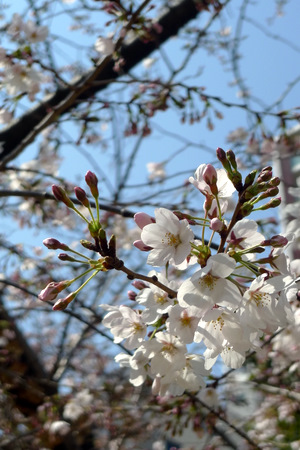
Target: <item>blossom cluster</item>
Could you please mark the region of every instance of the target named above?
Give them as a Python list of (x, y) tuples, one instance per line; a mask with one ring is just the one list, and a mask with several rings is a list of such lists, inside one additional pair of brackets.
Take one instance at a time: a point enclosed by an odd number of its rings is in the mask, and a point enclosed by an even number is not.
[[(40, 72), (33, 67), (34, 60), (31, 45), (45, 41), (48, 35), (48, 27), (39, 25), (31, 20), (24, 21), (20, 14), (15, 13), (10, 24), (7, 27), (7, 32), (11, 39), (18, 42), (20, 46), (16, 51), (10, 53), (0, 46), (0, 53), (1, 83), (5, 88), (8, 95), (14, 97), (22, 93), (27, 93), (29, 100), (33, 101), (36, 95), (40, 90), (40, 84), (46, 81), (46, 77)], [(7, 112), (6, 113), (7, 121), (11, 120)], [(4, 118), (2, 111), (2, 122)]]
[[(204, 197), (203, 217), (157, 207), (154, 218), (144, 213), (137, 213), (134, 219), (141, 232), (140, 239), (134, 242), (135, 248), (148, 253), (147, 263), (156, 268), (162, 267), (162, 272), (152, 269), (147, 276), (133, 272), (117, 257), (115, 235), (108, 241), (100, 220), (98, 198), (97, 176), (89, 171), (86, 175), (86, 180), (96, 204), (97, 217), (93, 216), (90, 203), (84, 190), (76, 186), (75, 194), (82, 205), (86, 207), (92, 217), (90, 221), (80, 213), (62, 188), (53, 185), (54, 196), (80, 215), (87, 223), (93, 242), (81, 241), (82, 246), (100, 254), (100, 260), (90, 259), (52, 238), (46, 239), (44, 243), (49, 249), (59, 249), (80, 255), (80, 261), (65, 253), (59, 255), (59, 259), (76, 262), (85, 262), (89, 267), (82, 275), (92, 274), (76, 291), (55, 302), (54, 310), (65, 309), (92, 277), (100, 271), (116, 269), (124, 272), (132, 280), (136, 291), (128, 291), (129, 305), (100, 305), (107, 312), (101, 324), (110, 329), (116, 344), (122, 344), (127, 351), (116, 356), (116, 361), (123, 367), (128, 368), (131, 384), (139, 386), (151, 378), (153, 394), (164, 395), (181, 395), (185, 390), (196, 391), (206, 386), (205, 380), (219, 356), (227, 367), (235, 369), (242, 367), (249, 351), (259, 351), (265, 334), (269, 335), (294, 323), (294, 304), (298, 292), (297, 281), (284, 250), (293, 241), (294, 235), (277, 235), (267, 238), (259, 231), (257, 223), (247, 217), (253, 211), (270, 209), (279, 205), (278, 189), (279, 179), (273, 176), (271, 167), (265, 167), (260, 172), (253, 170), (244, 180), (238, 170), (234, 153), (219, 148), (216, 155), (224, 168), (218, 169), (209, 164), (201, 164), (189, 181)], [(40, 294), (40, 301), (54, 300), (60, 292), (72, 285), (76, 279), (49, 284)], [(228, 221), (228, 209), (235, 201), (235, 206)], [(256, 204), (268, 200), (260, 206)], [(180, 276), (174, 276), (179, 270)]]

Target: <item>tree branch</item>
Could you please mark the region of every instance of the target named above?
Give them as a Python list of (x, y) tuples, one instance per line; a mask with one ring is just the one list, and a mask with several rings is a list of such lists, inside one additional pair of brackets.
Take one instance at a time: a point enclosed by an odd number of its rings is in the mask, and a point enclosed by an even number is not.
[(3, 167), (21, 153), (39, 134), (43, 130), (64, 114), (105, 88), (115, 79), (127, 73), (143, 59), (149, 55), (172, 36), (176, 35), (183, 26), (196, 17), (200, 10), (207, 7), (206, 2), (196, 4), (193, 0), (184, 0), (172, 7), (155, 22), (160, 25), (162, 32), (158, 34), (153, 27), (151, 31), (154, 40), (148, 42), (144, 42), (137, 38), (131, 42), (120, 47), (120, 57), (124, 59), (125, 63), (122, 67), (122, 73), (116, 72), (114, 68), (114, 62), (110, 57), (106, 57), (96, 68), (92, 68), (77, 80), (67, 87), (61, 87), (54, 93), (15, 121), (0, 133), (0, 143), (3, 147), (0, 151), (0, 168)]

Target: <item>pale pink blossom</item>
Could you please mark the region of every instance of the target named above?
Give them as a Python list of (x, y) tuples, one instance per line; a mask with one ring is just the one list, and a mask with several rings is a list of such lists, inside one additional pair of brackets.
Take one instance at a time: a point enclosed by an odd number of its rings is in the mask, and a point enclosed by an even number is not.
[(256, 221), (248, 219), (242, 219), (235, 224), (228, 236), (227, 241), (230, 245), (232, 247), (236, 249), (245, 249), (257, 246), (261, 244), (265, 239), (263, 235), (257, 231), (258, 225)]
[(96, 51), (100, 53), (103, 56), (108, 56), (114, 53), (115, 45), (112, 39), (110, 38), (99, 37), (96, 41), (95, 46)]
[(125, 338), (124, 346), (130, 350), (139, 346), (146, 334), (147, 328), (138, 311), (132, 309), (126, 306), (122, 305), (118, 307), (114, 307), (109, 305), (101, 305), (102, 308), (110, 312), (103, 318), (102, 323), (104, 326), (110, 328), (111, 333), (114, 335), (114, 343), (121, 343)]
[[(170, 298), (166, 292), (155, 285), (150, 283), (150, 286), (144, 289), (139, 292), (136, 298), (136, 302), (141, 305), (145, 307), (142, 313), (142, 318), (146, 323), (150, 324), (156, 322), (162, 314), (168, 313), (174, 304), (174, 300)], [(161, 274), (153, 270), (149, 272), (148, 277), (156, 276), (159, 282), (172, 289), (175, 287), (175, 282), (170, 282)]]
[(234, 307), (238, 306), (241, 300), (241, 295), (237, 287), (230, 281), (226, 279), (234, 271), (236, 264), (234, 259), (225, 254), (216, 254), (209, 258), (206, 266), (195, 273), (192, 277), (185, 280), (178, 290), (178, 301), (181, 307), (195, 306), (201, 310), (203, 314), (217, 304), (221, 306), (229, 306)]
[(150, 162), (148, 163), (147, 164), (147, 169), (149, 173), (148, 177), (150, 181), (152, 181), (156, 179), (159, 180), (164, 180), (166, 176), (165, 167), (165, 162), (158, 163), (154, 162)]
[(27, 38), (29, 42), (33, 43), (42, 42), (47, 38), (48, 34), (48, 27), (46, 26), (39, 26), (29, 19), (25, 24), (24, 23), (23, 29)]
[(150, 224), (145, 226), (142, 231), (141, 236), (142, 241), (148, 246), (152, 247), (147, 260), (148, 264), (155, 266), (160, 266), (169, 262), (176, 265), (182, 263), (189, 254), (191, 250), (191, 246), (190, 242), (193, 241), (194, 235), (186, 219), (180, 220), (170, 211), (164, 208), (159, 208), (155, 210), (155, 215), (156, 223)]
[(200, 309), (195, 306), (190, 306), (186, 308), (183, 308), (178, 305), (175, 305), (169, 309), (169, 316), (166, 323), (167, 329), (171, 334), (175, 335), (180, 338), (183, 342), (187, 344), (193, 342), (195, 332), (202, 314)]

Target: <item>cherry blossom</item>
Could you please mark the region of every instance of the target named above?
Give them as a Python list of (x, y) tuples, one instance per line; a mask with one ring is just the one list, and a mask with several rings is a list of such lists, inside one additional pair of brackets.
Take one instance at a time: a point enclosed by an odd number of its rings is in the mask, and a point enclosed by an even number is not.
[(283, 290), (286, 284), (290, 282), (290, 278), (288, 277), (279, 276), (266, 280), (266, 275), (264, 274), (256, 278), (251, 284), (249, 288), (243, 295), (243, 301), (241, 309), (241, 319), (242, 323), (246, 323), (250, 326), (263, 330), (268, 330), (269, 332), (273, 332), (280, 326), (287, 326), (289, 316), (288, 312), (290, 307), (286, 299), (283, 296), (279, 302), (278, 295), (279, 291)]
[(218, 254), (210, 257), (205, 267), (198, 271), (190, 278), (183, 282), (178, 291), (178, 299), (180, 306), (185, 307), (190, 305), (199, 308), (204, 313), (210, 309), (216, 304), (223, 306), (238, 306), (241, 300), (241, 295), (237, 287), (230, 281), (226, 279), (232, 273), (235, 268), (236, 264), (235, 260), (226, 254)]
[(106, 56), (110, 55), (114, 52), (115, 46), (115, 45), (112, 39), (110, 38), (99, 37), (96, 42), (95, 44), (95, 48), (97, 52), (99, 52), (102, 56)]
[(48, 27), (46, 26), (40, 26), (36, 25), (33, 21), (29, 20), (24, 24), (23, 29), (28, 40), (29, 41), (33, 43), (42, 42), (45, 40), (48, 34)]
[(258, 227), (257, 223), (253, 220), (247, 219), (242, 219), (235, 224), (228, 236), (227, 241), (231, 247), (239, 249), (243, 249), (256, 246), (263, 242), (265, 238), (262, 234), (257, 231)]
[(142, 241), (148, 246), (152, 247), (147, 260), (148, 264), (155, 266), (160, 266), (165, 264), (169, 261), (176, 265), (182, 263), (190, 253), (191, 249), (191, 244), (189, 243), (193, 240), (194, 235), (186, 219), (180, 221), (172, 212), (164, 208), (159, 208), (155, 210), (155, 217), (156, 223), (150, 224), (145, 226), (142, 231), (141, 236)]
[(195, 335), (195, 342), (199, 342), (203, 341), (207, 348), (204, 353), (205, 361), (205, 368), (210, 369), (216, 361), (219, 354), (220, 354), (224, 362), (228, 367), (237, 368), (241, 367), (245, 359), (245, 353), (251, 346), (250, 337), (251, 329), (241, 325), (239, 321), (239, 315), (225, 308), (215, 308), (204, 315), (200, 322)]
[(108, 327), (114, 336), (114, 342), (119, 343), (125, 339), (124, 346), (129, 349), (133, 349), (139, 346), (146, 334), (147, 330), (145, 323), (142, 320), (141, 316), (137, 311), (125, 306), (113, 307), (109, 305), (101, 305), (101, 307), (109, 312), (104, 318), (102, 322), (104, 326)]
[[(142, 313), (142, 318), (146, 323), (150, 324), (157, 321), (161, 315), (169, 312), (174, 304), (174, 300), (169, 297), (167, 293), (155, 285), (151, 284), (148, 288), (142, 289), (138, 295), (137, 294), (136, 300), (139, 304), (144, 306), (145, 308)], [(158, 281), (169, 287), (174, 290), (176, 283), (174, 282), (169, 282), (162, 274), (157, 272), (153, 270), (149, 272), (148, 276), (153, 278), (153, 276), (157, 277)]]
[(185, 365), (185, 355), (187, 351), (186, 347), (182, 341), (175, 336), (169, 333), (157, 332), (155, 335), (155, 340), (151, 340), (151, 352), (149, 356), (151, 359), (151, 372), (155, 375), (164, 376), (170, 372), (182, 369)]
[(166, 323), (167, 328), (170, 333), (179, 337), (183, 342), (187, 344), (193, 342), (195, 332), (197, 328), (199, 321), (201, 317), (201, 310), (194, 306), (190, 306), (186, 308), (183, 308), (178, 305), (176, 305), (170, 308), (169, 317)]

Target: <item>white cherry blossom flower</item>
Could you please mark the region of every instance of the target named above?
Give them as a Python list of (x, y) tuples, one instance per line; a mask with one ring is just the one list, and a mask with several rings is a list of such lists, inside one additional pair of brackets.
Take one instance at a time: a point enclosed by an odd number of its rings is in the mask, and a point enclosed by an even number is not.
[(223, 306), (228, 306), (235, 307), (239, 305), (241, 301), (241, 295), (237, 287), (230, 281), (226, 279), (235, 269), (236, 263), (234, 259), (225, 254), (216, 254), (209, 258), (205, 267), (198, 271), (190, 278), (183, 282), (178, 291), (178, 301), (181, 307), (196, 306), (204, 314), (216, 304)]
[(185, 355), (187, 350), (183, 342), (177, 338), (169, 333), (163, 332), (157, 332), (155, 335), (155, 339), (152, 340), (151, 352), (150, 357), (152, 356), (151, 363), (151, 371), (154, 375), (163, 376), (169, 372), (183, 369), (186, 363), (185, 359)]
[(282, 297), (280, 302), (278, 299), (279, 292), (283, 290), (287, 284), (290, 284), (290, 277), (279, 276), (266, 280), (266, 275), (261, 275), (254, 280), (246, 291), (243, 296), (243, 301), (241, 311), (241, 320), (250, 326), (264, 331), (273, 332), (280, 326), (286, 326), (288, 322), (289, 312), (288, 314), (289, 306), (287, 300)]
[(32, 95), (36, 94), (40, 89), (40, 83), (44, 81), (44, 77), (38, 72), (34, 68), (25, 66), (20, 64), (8, 65), (4, 72), (3, 84), (5, 87), (8, 95), (15, 96), (21, 92), (25, 92)]
[[(137, 294), (136, 300), (139, 304), (145, 306), (145, 309), (142, 313), (142, 318), (144, 322), (150, 324), (156, 322), (162, 314), (168, 313), (174, 304), (174, 300), (169, 297), (167, 293), (155, 285), (151, 284), (148, 288), (143, 289)], [(156, 276), (160, 282), (174, 290), (176, 283), (174, 282), (170, 282), (161, 274), (153, 270), (149, 272), (148, 277)]]
[(123, 353), (118, 354), (115, 358), (115, 361), (122, 367), (126, 367), (130, 369), (129, 381), (135, 386), (139, 386), (144, 383), (147, 377), (148, 373), (149, 361), (144, 352), (139, 348), (138, 348), (131, 357), (129, 354)]
[(139, 312), (123, 305), (116, 307), (108, 305), (101, 305), (102, 308), (108, 310), (109, 312), (102, 321), (103, 325), (109, 328), (114, 337), (114, 343), (121, 343), (125, 338), (124, 346), (129, 349), (133, 349), (139, 346), (146, 334), (147, 330), (146, 324), (143, 321)]
[(166, 264), (168, 261), (172, 264), (177, 265), (183, 262), (190, 253), (191, 249), (191, 244), (189, 243), (193, 240), (194, 235), (186, 219), (180, 221), (170, 210), (163, 208), (159, 208), (155, 210), (155, 215), (156, 223), (146, 225), (143, 229), (141, 235), (142, 240), (147, 246), (152, 247), (147, 260), (148, 264), (155, 266), (160, 266)]
[(113, 38), (108, 38), (100, 37), (96, 40), (95, 47), (96, 51), (100, 53), (103, 56), (108, 56), (114, 53), (115, 45), (112, 39)]
[(181, 339), (185, 344), (193, 342), (194, 335), (200, 319), (202, 314), (201, 315), (201, 310), (194, 306), (183, 308), (178, 305), (176, 305), (170, 308), (169, 317), (166, 322), (167, 329), (171, 334), (175, 335)]
[(165, 162), (158, 163), (156, 162), (150, 162), (148, 163), (147, 164), (147, 169), (149, 173), (148, 177), (150, 181), (152, 181), (156, 179), (159, 180), (164, 180), (166, 176), (165, 167)]
[(204, 353), (205, 361), (205, 368), (210, 369), (216, 361), (219, 354), (220, 354), (224, 362), (228, 367), (237, 368), (241, 367), (245, 359), (245, 352), (250, 348), (251, 344), (250, 337), (251, 329), (241, 325), (239, 318), (239, 314), (224, 308), (216, 308), (207, 312), (200, 322), (197, 330), (195, 334), (195, 342), (199, 342), (203, 341), (207, 348)]
[(24, 27), (24, 23), (22, 18), (20, 14), (16, 13), (14, 13), (12, 18), (12, 22), (11, 23), (7, 29), (7, 33), (13, 37), (14, 38), (18, 38), (21, 32), (23, 31)]
[(227, 241), (230, 245), (232, 247), (239, 249), (244, 249), (256, 246), (265, 240), (263, 235), (257, 231), (258, 225), (256, 221), (248, 219), (242, 219), (235, 224), (232, 229), (228, 236)]
[(33, 43), (42, 42), (47, 38), (48, 34), (48, 27), (46, 26), (39, 26), (29, 19), (25, 24), (24, 23), (23, 29), (28, 40), (29, 41)]
[(187, 354), (184, 367), (182, 369), (175, 371), (169, 371), (164, 377), (156, 376), (152, 386), (152, 394), (163, 396), (168, 395), (175, 395), (173, 396), (182, 395), (186, 390), (193, 391), (198, 391), (206, 386), (203, 377), (208, 376), (210, 372), (204, 368), (204, 360), (202, 356), (194, 354)]

